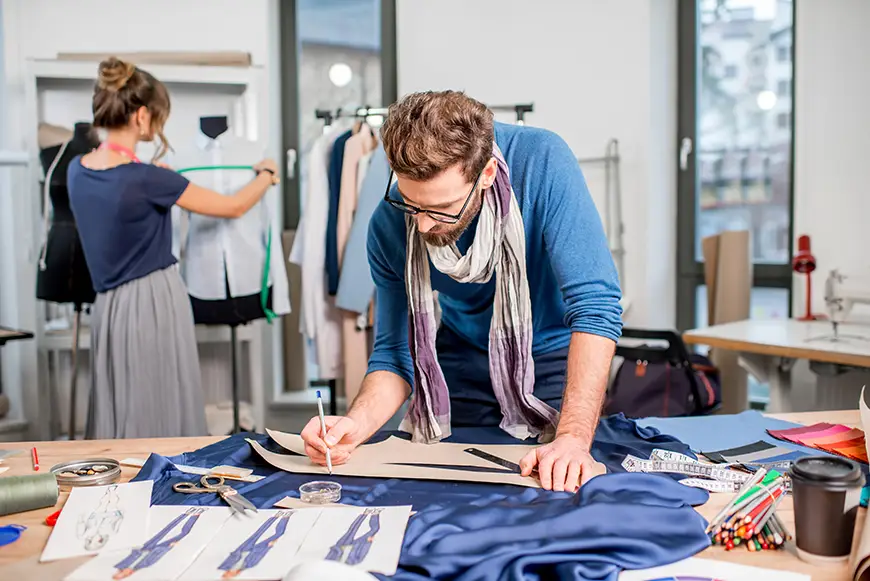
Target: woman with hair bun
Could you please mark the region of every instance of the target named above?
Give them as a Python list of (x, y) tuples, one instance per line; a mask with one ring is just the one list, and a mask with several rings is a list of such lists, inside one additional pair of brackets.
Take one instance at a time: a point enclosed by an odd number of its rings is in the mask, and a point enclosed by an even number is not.
[(159, 141), (157, 160), (169, 147), (162, 131), (170, 113), (170, 99), (166, 87), (148, 72), (114, 57), (101, 62), (93, 97), (94, 127), (106, 129), (106, 139), (97, 150), (72, 160), (67, 173), (70, 201), (97, 296), (94, 306), (91, 335), (92, 383), (86, 429), (86, 438), (122, 438), (196, 436), (207, 433), (198, 354), (190, 302), (172, 253), (171, 208), (174, 204), (192, 212), (216, 217), (237, 218), (250, 210), (277, 181), (277, 166), (271, 159), (255, 164), (256, 178), (230, 197), (195, 185), (177, 173), (152, 163), (141, 163), (134, 152), (139, 141)]

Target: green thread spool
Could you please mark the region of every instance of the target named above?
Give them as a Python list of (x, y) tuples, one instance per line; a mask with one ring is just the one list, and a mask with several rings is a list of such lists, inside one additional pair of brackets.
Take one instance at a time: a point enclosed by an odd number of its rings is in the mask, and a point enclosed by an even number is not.
[(0, 478), (0, 516), (6, 515), (53, 506), (57, 503), (59, 492), (55, 476), (50, 473), (35, 475), (15, 476)]

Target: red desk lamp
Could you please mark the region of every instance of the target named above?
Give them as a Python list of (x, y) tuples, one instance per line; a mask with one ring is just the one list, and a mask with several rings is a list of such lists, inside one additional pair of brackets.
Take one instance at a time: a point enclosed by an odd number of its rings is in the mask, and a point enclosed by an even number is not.
[(806, 311), (804, 316), (797, 318), (801, 321), (809, 321), (816, 320), (820, 317), (812, 314), (811, 309), (811, 274), (816, 268), (816, 259), (812, 254), (810, 248), (810, 237), (807, 235), (801, 235), (798, 239), (798, 251), (793, 259), (792, 266), (794, 271), (798, 273), (806, 275), (806, 290), (805, 294), (806, 302)]

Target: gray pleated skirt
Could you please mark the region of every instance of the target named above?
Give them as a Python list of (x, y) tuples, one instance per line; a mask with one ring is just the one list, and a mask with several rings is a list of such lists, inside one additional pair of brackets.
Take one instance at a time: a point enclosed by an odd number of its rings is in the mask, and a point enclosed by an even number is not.
[(97, 295), (94, 307), (91, 340), (91, 389), (85, 438), (92, 439), (197, 436), (207, 435), (207, 429), (198, 353), (193, 319), (188, 294), (176, 266), (171, 266)]

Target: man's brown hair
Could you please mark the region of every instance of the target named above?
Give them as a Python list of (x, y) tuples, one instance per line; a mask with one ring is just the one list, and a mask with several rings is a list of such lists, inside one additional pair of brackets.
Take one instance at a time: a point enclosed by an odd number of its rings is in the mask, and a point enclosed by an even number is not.
[(381, 137), (388, 160), (395, 173), (413, 181), (427, 181), (456, 164), (460, 164), (464, 175), (473, 182), (492, 156), (494, 135), (493, 130), (493, 113), (483, 104), (458, 91), (429, 91), (409, 94), (391, 106), (387, 117), (381, 129)]

